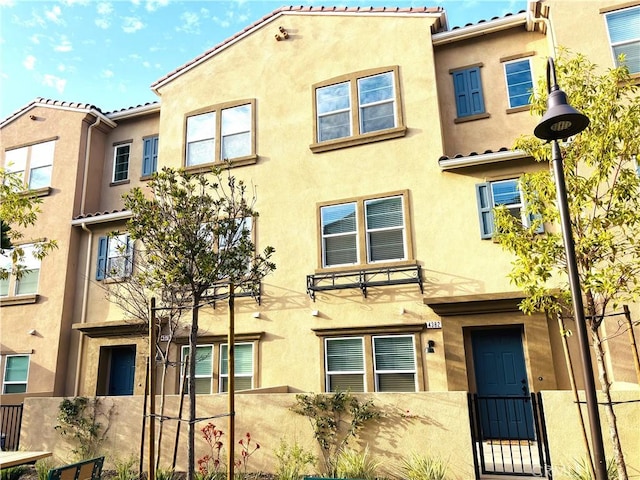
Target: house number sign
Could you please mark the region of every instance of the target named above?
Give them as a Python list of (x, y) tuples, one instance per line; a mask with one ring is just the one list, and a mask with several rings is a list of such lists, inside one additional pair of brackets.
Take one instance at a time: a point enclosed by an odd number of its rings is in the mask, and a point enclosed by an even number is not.
[(442, 322), (438, 320), (439, 321), (430, 321), (426, 322), (426, 328), (429, 329), (441, 329), (442, 327)]

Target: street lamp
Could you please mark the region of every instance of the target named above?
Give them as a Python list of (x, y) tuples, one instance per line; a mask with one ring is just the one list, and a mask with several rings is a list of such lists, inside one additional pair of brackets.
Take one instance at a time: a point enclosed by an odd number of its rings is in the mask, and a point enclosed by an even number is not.
[(606, 465), (599, 413), (584, 310), (569, 212), (562, 156), (558, 141), (572, 136), (586, 129), (589, 124), (589, 119), (568, 104), (567, 95), (557, 86), (555, 67), (553, 59), (549, 57), (547, 67), (547, 78), (548, 92), (547, 111), (533, 131), (538, 138), (552, 142), (552, 161), (555, 178), (557, 201), (559, 212), (574, 314), (583, 368), (585, 394), (590, 428), (596, 480), (607, 480)]

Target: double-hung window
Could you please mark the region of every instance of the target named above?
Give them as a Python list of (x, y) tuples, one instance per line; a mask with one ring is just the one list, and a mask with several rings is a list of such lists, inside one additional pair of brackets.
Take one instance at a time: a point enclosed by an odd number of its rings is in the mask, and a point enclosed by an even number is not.
[(96, 280), (115, 279), (121, 279), (130, 276), (132, 272), (133, 262), (133, 243), (128, 234), (118, 234), (110, 236), (103, 236), (98, 239), (98, 249), (96, 275)]
[(625, 62), (629, 69), (630, 73), (640, 73), (640, 6), (632, 7), (618, 10), (605, 14), (605, 19), (610, 43), (615, 64), (619, 66), (619, 57), (622, 53), (625, 57)]
[(125, 181), (129, 179), (129, 161), (131, 146), (130, 142), (126, 144), (116, 145), (114, 147), (113, 180), (113, 183)]
[(6, 355), (5, 359), (4, 368), (2, 394), (20, 393), (25, 393), (27, 389), (30, 359), (30, 355)]
[(400, 194), (381, 197), (371, 198), (320, 206), (322, 267), (331, 267), (405, 260), (409, 257), (407, 241), (406, 206), (406, 195)]
[(38, 292), (38, 288), (40, 268), (40, 260), (36, 254), (36, 246), (33, 244), (28, 244), (17, 247), (23, 251), (18, 264), (14, 265), (12, 260), (13, 254), (13, 250), (6, 250), (0, 254), (0, 270), (4, 273), (0, 279), (0, 296), (6, 296), (33, 295)]
[(481, 64), (461, 69), (450, 70), (453, 79), (454, 91), (457, 113), (457, 117), (461, 118), (484, 114), (485, 110), (481, 77)]
[[(253, 373), (254, 369), (253, 360), (253, 343), (236, 343), (234, 351), (234, 391), (248, 390), (253, 388)], [(222, 344), (220, 347), (220, 376), (219, 392), (228, 392), (229, 373), (228, 366), (228, 344)]]
[(236, 102), (213, 107), (209, 111), (188, 116), (186, 122), (186, 144), (185, 165), (189, 167), (225, 161), (233, 163), (250, 163), (256, 161), (255, 148), (255, 100), (248, 100), (243, 102)]
[(346, 75), (319, 83), (314, 86), (315, 143), (311, 145), (312, 151), (317, 152), (400, 136), (405, 133), (399, 96), (398, 67), (387, 67)]
[(504, 69), (508, 94), (509, 108), (515, 108), (528, 105), (533, 86), (532, 72), (530, 58), (509, 61), (504, 63)]
[[(499, 206), (505, 206), (511, 215), (521, 220), (524, 226), (528, 227), (533, 219), (533, 217), (525, 214), (523, 194), (520, 188), (518, 179), (503, 180), (481, 183), (476, 185), (476, 195), (481, 233), (481, 239), (492, 238), (494, 231), (494, 222), (493, 209)], [(540, 233), (544, 230), (542, 224), (537, 232)]]
[(143, 138), (143, 153), (142, 176), (149, 176), (157, 171), (158, 151), (159, 136), (154, 136), (153, 137)]
[[(208, 394), (212, 393), (213, 375), (213, 359), (214, 349), (213, 345), (197, 345), (196, 350), (195, 381), (195, 394)], [(189, 378), (189, 369), (183, 368), (188, 364), (187, 359), (190, 355), (190, 346), (182, 346), (181, 353), (182, 367), (183, 377)], [(188, 380), (186, 384), (188, 385)]]
[(7, 173), (14, 174), (21, 180), (25, 190), (35, 190), (45, 188), (51, 186), (52, 171), (55, 147), (56, 140), (52, 140), (5, 151), (5, 169)]
[(341, 391), (364, 392), (368, 390), (367, 385), (371, 385), (367, 378), (368, 375), (373, 375), (373, 389), (377, 392), (413, 392), (417, 390), (417, 372), (416, 349), (414, 335), (368, 335), (361, 336), (330, 338), (325, 338), (324, 342), (325, 354), (325, 390), (330, 392)]

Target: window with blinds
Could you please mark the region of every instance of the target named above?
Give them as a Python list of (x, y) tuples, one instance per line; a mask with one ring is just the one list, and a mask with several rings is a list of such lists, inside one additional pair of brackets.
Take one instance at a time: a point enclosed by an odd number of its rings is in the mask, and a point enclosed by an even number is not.
[(414, 337), (410, 335), (397, 336), (385, 336), (373, 337), (374, 366), (376, 391), (381, 392), (416, 392), (416, 362)]
[(605, 14), (605, 19), (609, 36), (609, 41), (611, 46), (615, 64), (619, 66), (619, 59), (620, 55), (624, 55), (625, 62), (631, 74), (640, 72), (640, 6), (633, 7), (619, 10)]
[[(211, 389), (212, 385), (213, 369), (213, 345), (197, 345), (196, 350), (195, 383), (196, 394), (208, 394), (212, 393)], [(190, 346), (182, 346), (182, 375), (189, 378), (189, 371), (184, 369), (190, 350)], [(187, 393), (188, 391), (188, 381), (187, 383)]]
[(322, 267), (332, 267), (405, 260), (409, 258), (407, 223), (405, 219), (407, 208), (405, 204), (406, 194), (383, 197), (364, 198), (353, 201), (322, 206), (319, 211), (321, 231)]
[[(236, 343), (234, 353), (234, 365), (235, 369), (234, 380), (234, 391), (247, 390), (253, 388), (253, 343)], [(228, 381), (229, 377), (228, 366), (228, 344), (222, 344), (220, 350), (220, 383), (219, 392), (228, 392)]]
[(359, 337), (352, 337), (350, 338), (339, 338), (325, 339), (326, 379), (326, 390), (332, 392), (340, 391), (365, 392), (364, 376), (365, 372), (364, 357), (364, 345), (363, 338)]

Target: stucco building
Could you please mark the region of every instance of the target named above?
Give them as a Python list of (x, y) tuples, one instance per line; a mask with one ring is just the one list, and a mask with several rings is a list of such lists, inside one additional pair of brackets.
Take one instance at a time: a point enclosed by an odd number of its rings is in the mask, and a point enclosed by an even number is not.
[[(3, 395), (2, 401), (21, 396), (136, 395), (144, 393), (148, 332), (105, 298), (104, 285), (113, 276), (126, 276), (138, 247), (127, 239), (122, 195), (164, 166), (203, 172), (228, 157), (233, 175), (255, 186), (259, 216), (250, 226), (258, 249), (273, 245), (277, 270), (263, 280), (258, 298), (238, 298), (235, 317), (238, 389), (323, 392), (343, 388), (366, 392), (491, 391), (490, 360), (509, 355), (513, 378), (494, 392), (568, 390), (570, 385), (556, 319), (522, 315), (517, 306), (522, 296), (508, 281), (512, 258), (491, 240), (492, 226), (488, 213), (495, 204), (506, 204), (516, 212), (523, 206), (516, 179), (523, 173), (547, 167), (510, 148), (517, 136), (531, 133), (538, 120), (529, 113), (528, 92), (544, 74), (548, 58), (559, 45), (584, 53), (604, 69), (613, 66), (619, 49), (638, 53), (640, 39), (619, 26), (638, 24), (640, 3), (611, 0), (594, 2), (530, 2), (525, 11), (450, 30), (443, 8), (408, 9), (291, 7), (279, 9), (152, 84), (159, 102), (106, 113), (93, 106), (38, 98), (0, 123), (0, 147), (5, 168), (11, 159), (34, 179), (44, 204), (37, 226), (25, 232), (25, 240), (56, 239), (60, 247), (34, 266), (38, 278), (28, 285), (9, 279), (1, 291)], [(226, 342), (228, 311), (224, 301), (202, 309), (200, 324), (202, 359), (198, 366), (198, 392), (216, 394), (226, 389)], [(632, 388), (636, 378), (628, 346), (609, 350), (615, 388)], [(184, 329), (168, 354), (173, 361), (181, 360), (189, 331)], [(172, 369), (168, 392), (180, 391), (179, 369)], [(640, 73), (638, 56), (628, 55), (635, 75)], [(630, 305), (633, 318), (640, 317), (640, 306)], [(48, 173), (35, 175), (35, 169), (45, 166)]]

